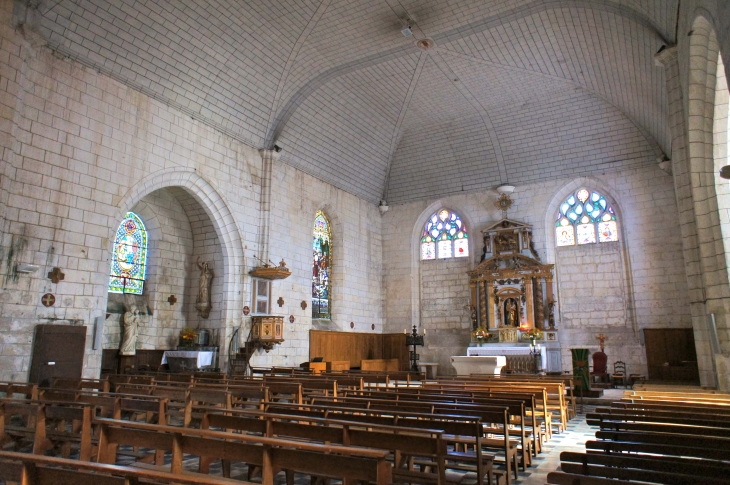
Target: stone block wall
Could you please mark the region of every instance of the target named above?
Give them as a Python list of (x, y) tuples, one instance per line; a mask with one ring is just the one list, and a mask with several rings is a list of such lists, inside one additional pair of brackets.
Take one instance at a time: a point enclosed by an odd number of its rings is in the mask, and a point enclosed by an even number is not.
[[(624, 360), (632, 372), (646, 372), (646, 359), (640, 336), (640, 328), (691, 327), (681, 240), (672, 178), (648, 159), (643, 167), (607, 173), (598, 172), (589, 177), (574, 179), (558, 179), (517, 187), (512, 196), (514, 203), (508, 214), (509, 218), (532, 224), (535, 248), (544, 262), (556, 264), (556, 289), (559, 300), (557, 315), (563, 369), (570, 369), (570, 347), (585, 347), (598, 351), (598, 342), (595, 338), (600, 332), (610, 336), (605, 349), (611, 361)], [(434, 201), (420, 201), (393, 206), (384, 217), (383, 235), (385, 288), (387, 296), (385, 307), (385, 331), (399, 331), (414, 322), (427, 329), (427, 347), (422, 358), (446, 363), (449, 355), (464, 355), (469, 339), (468, 313), (462, 303), (469, 295), (467, 270), (478, 264), (482, 251), (481, 230), (500, 219), (502, 214), (494, 207), (496, 190), (447, 197)], [(554, 215), (565, 196), (581, 185), (601, 191), (613, 200), (619, 217), (621, 245), (593, 245), (583, 248), (554, 248)], [(419, 239), (425, 220), (443, 206), (458, 213), (470, 228), (471, 255), (462, 267), (456, 262), (451, 274), (462, 284), (432, 284), (424, 277), (431, 276), (419, 260)], [(428, 335), (442, 324), (454, 335), (448, 348), (431, 351), (441, 345), (442, 339)], [(442, 301), (452, 301), (451, 308), (444, 314), (427, 315), (430, 308), (443, 308)], [(595, 273), (602, 258), (608, 258), (608, 274)], [(583, 281), (586, 295), (576, 294), (574, 284)], [(442, 366), (439, 372), (452, 373), (453, 369)], [(586, 263), (586, 269), (580, 270), (574, 265)], [(606, 307), (597, 314), (597, 303)], [(590, 300), (581, 306), (580, 299), (585, 297)]]
[[(243, 321), (241, 308), (251, 300), (250, 270), (259, 264), (253, 257), (260, 243), (261, 156), (258, 151), (122, 84), (70, 60), (56, 57), (48, 49), (31, 47), (10, 25), (12, 2), (0, 2), (0, 44), (0, 218), (0, 279), (0, 380), (26, 380), (30, 359), (33, 327), (40, 323), (73, 321), (88, 326), (84, 376), (96, 377), (100, 367), (101, 349), (91, 350), (93, 318), (106, 313), (109, 261), (112, 237), (124, 213), (158, 189), (166, 189), (183, 208), (190, 225), (189, 234), (172, 213), (179, 214), (179, 206), (164, 208), (171, 228), (151, 254), (163, 255), (157, 273), (151, 268), (149, 289), (155, 291), (153, 321), (146, 319), (141, 345), (171, 348), (180, 325), (198, 326), (194, 312), (189, 311), (197, 291), (197, 256), (214, 261), (213, 312), (205, 327), (221, 326), (222, 353), (226, 354), (228, 338)], [(311, 312), (311, 228), (316, 208), (328, 211), (335, 228), (335, 279), (333, 313), (338, 326), (382, 330), (380, 216), (375, 206), (280, 162), (275, 170), (271, 238), (272, 256), (287, 259), (294, 274), (290, 279), (274, 283), (274, 300), (281, 296), (286, 303), (284, 307), (273, 306), (273, 313), (297, 317), (287, 328), (285, 344), (260, 357), (262, 362), (294, 366), (306, 358), (311, 317), (299, 305), (305, 300)], [(36, 263), (41, 269), (32, 275), (15, 275), (16, 263)], [(45, 276), (56, 265), (67, 275), (56, 285)], [(171, 254), (174, 237), (187, 251), (182, 261)], [(43, 308), (40, 297), (47, 292), (57, 295), (56, 305)], [(108, 322), (107, 346), (114, 346), (117, 321)], [(175, 293), (179, 301), (173, 310), (165, 310), (168, 295)], [(182, 271), (196, 283), (180, 283)], [(154, 193), (158, 206), (170, 198)]]

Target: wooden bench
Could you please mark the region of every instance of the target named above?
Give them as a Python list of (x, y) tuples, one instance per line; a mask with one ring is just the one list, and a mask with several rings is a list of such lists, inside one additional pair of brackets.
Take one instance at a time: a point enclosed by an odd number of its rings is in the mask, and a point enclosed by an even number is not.
[[(414, 430), (410, 428), (369, 425), (364, 430), (362, 424), (343, 421), (302, 417), (293, 422), (292, 416), (284, 415), (259, 415), (231, 416), (208, 412), (201, 422), (201, 429), (215, 427), (239, 432), (256, 433), (268, 437), (283, 437), (306, 441), (364, 447), (387, 450), (393, 453), (394, 461), (393, 479), (400, 481), (416, 481), (420, 483), (432, 483), (440, 485), (446, 483), (445, 461), (447, 453), (446, 443), (442, 438), (442, 430)], [(433, 472), (414, 471), (414, 457), (425, 457), (434, 462)], [(227, 470), (224, 464), (224, 477)], [(451, 481), (456, 481), (453, 476)]]
[[(488, 477), (488, 483), (492, 482), (494, 476), (503, 476), (501, 472), (493, 469), (494, 456), (483, 452), (482, 441), (484, 437), (482, 421), (478, 416), (455, 416), (444, 414), (440, 415), (399, 411), (395, 414), (391, 412), (342, 406), (323, 406), (309, 405), (303, 406), (278, 403), (267, 403), (266, 413), (333, 419), (378, 425), (411, 427), (417, 429), (442, 429), (445, 433), (444, 440), (455, 445), (455, 450), (448, 455), (446, 459), (464, 463), (464, 465), (453, 465), (453, 469), (476, 472), (479, 485), (484, 484), (484, 476)], [(490, 417), (490, 422), (508, 422), (507, 411), (505, 407), (501, 412)], [(512, 463), (507, 459), (505, 476), (507, 483), (511, 483)], [(474, 453), (467, 451), (465, 447), (473, 447)], [(509, 440), (508, 433), (504, 439)]]
[(18, 398), (36, 400), (38, 397), (38, 385), (25, 383), (11, 382), (0, 382), (0, 392), (7, 398)]
[(567, 473), (619, 479), (661, 483), (700, 483), (710, 485), (730, 485), (727, 464), (702, 462), (695, 460), (671, 457), (618, 455), (614, 454), (563, 452), (560, 454), (561, 464), (561, 470)]
[[(64, 457), (68, 457), (72, 447), (78, 447), (80, 460), (90, 461), (92, 457), (92, 425), (93, 411), (91, 406), (75, 403), (55, 403), (4, 399), (0, 401), (0, 445), (12, 442), (18, 448), (24, 444), (32, 445), (32, 454), (43, 454), (56, 446)], [(24, 425), (15, 425), (11, 424), (11, 416), (22, 416)]]
[(125, 422), (116, 420), (100, 419), (101, 433), (99, 443), (99, 463), (116, 463), (117, 450), (120, 445), (139, 446), (172, 453), (169, 467), (157, 460), (155, 469), (183, 476), (183, 455), (188, 454), (201, 457), (201, 465), (209, 459), (219, 459), (246, 463), (260, 468), (262, 485), (273, 485), (274, 477), (281, 469), (323, 477), (369, 481), (381, 485), (391, 484), (392, 480), (392, 465), (386, 461), (387, 452), (359, 448), (322, 445), (204, 430), (187, 429)]
[(22, 485), (55, 485), (64, 484), (87, 485), (148, 485), (163, 483), (167, 484), (194, 485), (253, 485), (249, 482), (218, 477), (179, 475), (175, 475), (168, 473), (131, 467), (103, 464), (21, 453), (0, 451), (0, 481), (9, 482), (16, 482)]

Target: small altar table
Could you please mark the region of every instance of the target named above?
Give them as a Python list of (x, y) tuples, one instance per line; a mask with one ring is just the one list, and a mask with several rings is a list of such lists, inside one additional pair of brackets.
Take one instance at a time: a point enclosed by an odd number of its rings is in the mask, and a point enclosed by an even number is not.
[(206, 366), (210, 366), (212, 363), (214, 352), (210, 351), (183, 351), (178, 350), (174, 351), (164, 351), (161, 364), (168, 364), (172, 372), (182, 372), (188, 370), (196, 370)]
[(457, 372), (457, 375), (484, 374), (490, 374), (499, 375), (502, 369), (506, 364), (506, 357), (502, 356), (451, 356), (451, 362)]

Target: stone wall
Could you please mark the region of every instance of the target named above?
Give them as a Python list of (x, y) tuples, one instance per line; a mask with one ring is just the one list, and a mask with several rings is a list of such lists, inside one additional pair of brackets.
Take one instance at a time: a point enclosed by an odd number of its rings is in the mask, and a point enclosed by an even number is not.
[[(10, 25), (12, 2), (0, 2), (0, 206), (3, 210), (0, 231), (2, 288), (0, 292), (0, 379), (26, 380), (29, 365), (33, 327), (40, 323), (77, 321), (88, 326), (84, 376), (98, 376), (102, 349), (91, 350), (93, 318), (106, 313), (109, 261), (112, 237), (124, 213), (159, 189), (166, 189), (183, 208), (191, 231), (177, 243), (186, 247), (192, 239), (192, 253), (180, 261), (171, 256), (157, 261), (161, 272), (151, 271), (148, 289), (155, 292), (152, 321), (147, 321), (141, 345), (170, 349), (180, 326), (200, 324), (191, 310), (197, 286), (197, 255), (214, 262), (213, 312), (207, 326), (220, 325), (223, 355), (233, 330), (243, 323), (241, 308), (252, 300), (249, 271), (259, 264), (252, 256), (258, 253), (262, 164), (259, 152), (167, 106), (75, 62), (54, 56), (48, 49), (31, 47)], [(282, 296), (285, 306), (272, 305), (273, 314), (295, 315), (295, 322), (287, 325), (285, 344), (257, 357), (263, 363), (294, 365), (306, 359), (311, 321), (311, 229), (316, 209), (325, 209), (335, 227), (333, 313), (336, 324), (344, 328), (354, 321), (356, 330), (382, 329), (380, 216), (375, 206), (280, 162), (274, 168), (271, 239), (272, 257), (285, 259), (294, 273), (289, 279), (274, 283), (274, 301)], [(163, 255), (173, 250), (170, 238), (179, 237), (184, 228), (178, 225), (151, 254)], [(35, 263), (41, 270), (31, 275), (15, 275), (16, 263)], [(64, 271), (66, 279), (55, 285), (45, 275), (56, 265)], [(39, 299), (46, 291), (57, 295), (57, 304), (46, 309)], [(115, 345), (115, 322), (108, 322), (107, 346)], [(169, 294), (176, 294), (179, 301), (172, 310), (165, 310)], [(194, 276), (195, 282), (181, 284), (181, 273)], [(307, 310), (301, 310), (301, 301), (308, 302)], [(179, 213), (179, 207), (165, 210)]]
[[(560, 299), (557, 315), (563, 369), (570, 369), (569, 348), (587, 347), (594, 351), (598, 349), (597, 334), (610, 335), (605, 347), (609, 360), (625, 360), (631, 372), (646, 372), (646, 356), (640, 341), (640, 328), (690, 327), (691, 322), (687, 300), (687, 288), (672, 177), (660, 170), (650, 158), (642, 168), (596, 174), (589, 178), (568, 179), (518, 186), (512, 196), (514, 203), (508, 214), (509, 218), (532, 224), (535, 248), (544, 262), (557, 264), (556, 291)], [(463, 355), (468, 344), (468, 314), (463, 303), (469, 294), (467, 270), (479, 262), (482, 250), (481, 230), (500, 219), (502, 214), (493, 206), (498, 194), (494, 190), (393, 206), (384, 217), (383, 235), (385, 292), (388, 296), (385, 306), (385, 332), (398, 331), (415, 322), (431, 333), (433, 327), (446, 326), (452, 334), (449, 347), (437, 350), (443, 340), (439, 337), (426, 337), (427, 347), (422, 358), (446, 363), (449, 355)], [(619, 218), (621, 243), (616, 245), (555, 249), (554, 234), (555, 213), (566, 195), (582, 186), (599, 190), (613, 201)], [(443, 265), (460, 284), (447, 280), (442, 284), (432, 283), (433, 277), (443, 278), (443, 274), (432, 275), (419, 260), (418, 244), (425, 220), (443, 206), (458, 213), (467, 224), (470, 232), (471, 256), (466, 263), (452, 262), (454, 268)], [(581, 279), (590, 301), (583, 305), (575, 297), (575, 283)], [(602, 257), (608, 257), (610, 271), (602, 277), (596, 270)], [(610, 295), (615, 299), (598, 314), (595, 303)], [(442, 314), (429, 314), (430, 309), (448, 308), (443, 301), (452, 301), (451, 307)], [(440, 372), (449, 373), (454, 369), (441, 366)], [(587, 264), (581, 270), (576, 264)]]

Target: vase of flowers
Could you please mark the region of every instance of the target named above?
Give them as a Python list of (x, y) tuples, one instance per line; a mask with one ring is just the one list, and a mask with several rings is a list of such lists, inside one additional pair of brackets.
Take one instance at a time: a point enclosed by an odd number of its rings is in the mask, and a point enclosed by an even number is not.
[(186, 349), (193, 349), (195, 342), (197, 339), (197, 335), (195, 331), (190, 327), (186, 327), (180, 334), (180, 338), (181, 346)]
[(475, 340), (477, 342), (478, 346), (482, 346), (484, 342), (489, 340), (492, 337), (485, 327), (480, 327), (472, 332), (472, 340)]

